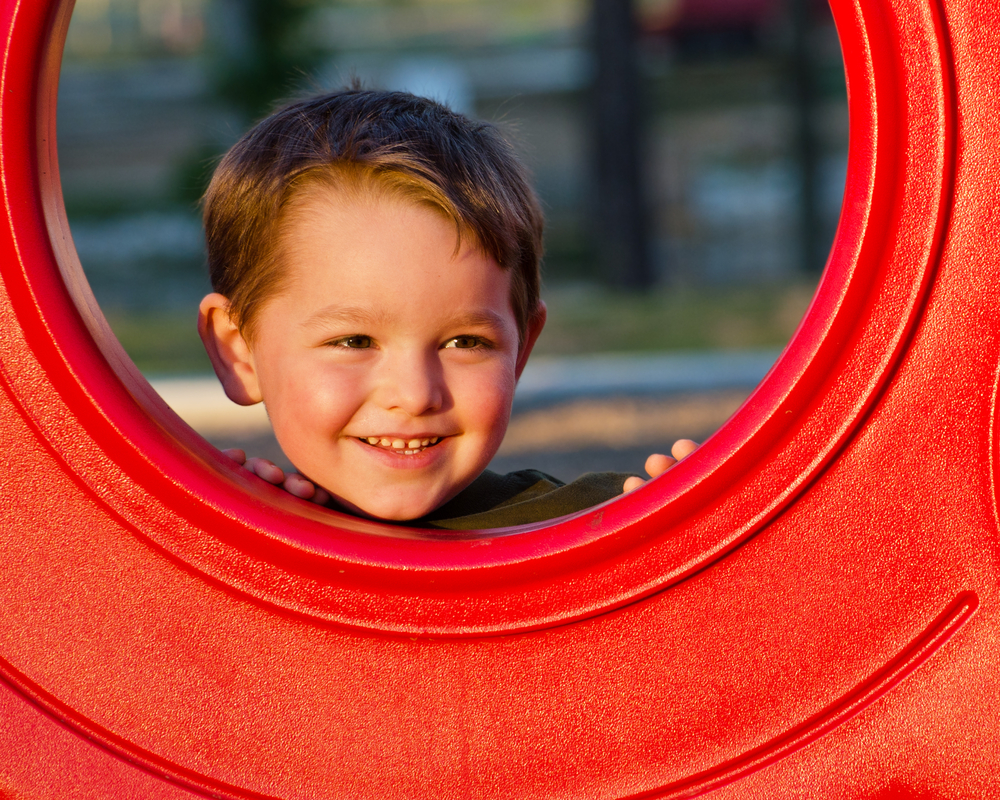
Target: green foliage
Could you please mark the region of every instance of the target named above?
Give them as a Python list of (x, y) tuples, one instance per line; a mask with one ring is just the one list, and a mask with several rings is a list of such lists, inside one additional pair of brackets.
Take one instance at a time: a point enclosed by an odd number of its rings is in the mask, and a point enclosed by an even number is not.
[[(238, 119), (235, 127), (242, 129), (271, 112), (281, 102), (292, 97), (313, 82), (327, 52), (311, 44), (306, 32), (311, 14), (325, 0), (213, 0), (210, 7), (211, 39), (205, 56), (213, 94), (221, 104), (235, 113)], [(204, 193), (216, 165), (232, 142), (211, 139), (192, 149), (176, 164), (170, 199), (189, 206), (197, 203)]]
[(113, 331), (134, 363), (146, 375), (211, 374), (212, 368), (196, 331), (196, 308), (187, 313), (170, 312), (106, 311), (106, 316)]
[(171, 199), (189, 208), (197, 207), (211, 179), (213, 173), (223, 154), (223, 148), (218, 145), (207, 142), (187, 152), (175, 165), (172, 177)]
[(267, 114), (277, 102), (290, 96), (312, 77), (320, 62), (321, 54), (318, 49), (308, 44), (308, 37), (303, 35), (305, 24), (318, 3), (314, 0), (229, 0), (225, 5), (231, 18), (226, 22), (234, 27), (231, 31), (218, 31), (218, 37), (231, 36), (236, 39), (215, 49), (212, 63), (217, 95), (249, 121)]

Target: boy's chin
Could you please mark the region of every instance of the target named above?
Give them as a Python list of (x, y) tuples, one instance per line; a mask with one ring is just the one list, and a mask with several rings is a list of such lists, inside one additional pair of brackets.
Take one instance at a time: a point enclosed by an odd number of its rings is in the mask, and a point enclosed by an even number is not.
[(405, 524), (422, 518), (432, 513), (451, 500), (473, 483), (486, 467), (475, 464), (473, 469), (450, 470), (446, 476), (397, 475), (393, 481), (376, 474), (367, 482), (356, 480), (347, 481), (335, 480), (341, 476), (334, 475), (329, 483), (319, 483), (329, 494), (335, 506), (350, 514), (375, 521), (397, 524)]
[(341, 508), (351, 514), (378, 522), (402, 524), (416, 520), (430, 513), (447, 501), (450, 497), (430, 502), (424, 497), (408, 502), (400, 502), (400, 498), (394, 498), (385, 502), (371, 501), (365, 502), (363, 506), (355, 504), (342, 497), (338, 497), (334, 500)]

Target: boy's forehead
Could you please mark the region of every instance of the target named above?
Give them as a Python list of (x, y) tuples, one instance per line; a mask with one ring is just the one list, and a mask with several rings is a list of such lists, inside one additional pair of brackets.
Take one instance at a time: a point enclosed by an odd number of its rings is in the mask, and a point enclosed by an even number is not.
[(510, 271), (502, 268), (469, 237), (461, 235), (455, 222), (435, 207), (388, 193), (342, 192), (334, 185), (307, 186), (285, 216), (275, 251), (284, 289), (290, 290), (289, 302), (305, 303), (303, 319), (309, 325), (350, 320), (361, 323), (385, 323), (400, 313), (400, 300), (406, 313), (414, 312), (430, 320), (488, 327), (507, 323), (512, 312)]
[(478, 241), (470, 231), (463, 231), (459, 223), (440, 207), (426, 200), (410, 197), (374, 179), (362, 180), (346, 177), (335, 179), (313, 179), (295, 190), (287, 202), (277, 228), (276, 245), (278, 252), (299, 250), (314, 237), (332, 231), (350, 229), (353, 237), (341, 237), (341, 243), (345, 248), (378, 236), (402, 217), (413, 217), (407, 211), (418, 210), (422, 212), (419, 227), (443, 223), (456, 257), (465, 246), (481, 251)]
[(448, 251), (449, 260), (466, 262), (480, 266), (490, 261), (489, 276), (508, 274), (483, 247), (473, 231), (466, 228), (439, 206), (429, 201), (404, 195), (387, 188), (376, 187), (370, 191), (349, 181), (334, 183), (314, 181), (297, 190), (286, 206), (279, 223), (274, 245), (279, 262), (302, 263), (295, 257), (302, 251), (316, 246), (321, 238), (323, 246), (337, 245), (344, 251), (367, 248), (383, 240), (390, 230), (403, 230), (407, 245), (415, 246), (425, 238), (415, 236), (433, 229)]
[(337, 168), (315, 172), (292, 187), (284, 203), (286, 220), (305, 215), (317, 218), (332, 216), (361, 209), (370, 210), (383, 205), (407, 206), (425, 209), (447, 220), (459, 230), (458, 226), (450, 211), (446, 211), (447, 202), (442, 192), (412, 181), (406, 183), (392, 172), (380, 176), (369, 171), (345, 168)]

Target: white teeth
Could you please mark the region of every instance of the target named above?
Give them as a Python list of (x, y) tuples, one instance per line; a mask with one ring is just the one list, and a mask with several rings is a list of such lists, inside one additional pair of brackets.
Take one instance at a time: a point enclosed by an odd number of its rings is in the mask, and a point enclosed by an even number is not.
[(391, 439), (387, 437), (368, 436), (359, 438), (370, 445), (401, 451), (405, 454), (414, 454), (419, 453), (422, 449), (438, 443), (441, 437), (433, 437), (421, 439)]

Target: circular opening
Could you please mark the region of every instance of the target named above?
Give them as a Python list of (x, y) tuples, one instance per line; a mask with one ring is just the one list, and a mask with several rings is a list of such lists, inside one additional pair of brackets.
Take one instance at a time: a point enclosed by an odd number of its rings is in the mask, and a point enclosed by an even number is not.
[[(651, 452), (667, 452), (676, 438), (705, 439), (735, 411), (766, 372), (804, 314), (834, 229), (842, 195), (847, 126), (842, 64), (832, 20), (822, 4), (803, 23), (799, 36), (818, 44), (806, 71), (788, 66), (795, 39), (778, 35), (789, 19), (772, 8), (733, 11), (721, 20), (667, 19), (663, 3), (639, 4), (634, 56), (647, 120), (635, 134), (645, 139), (644, 182), (628, 189), (649, 198), (643, 243), (654, 286), (627, 289), (635, 275), (600, 263), (606, 237), (586, 235), (599, 191), (596, 164), (622, 148), (600, 151), (592, 121), (604, 107), (588, 96), (587, 56), (614, 60), (590, 34), (583, 5), (557, 24), (537, 9), (531, 28), (543, 41), (530, 48), (501, 38), (489, 48), (461, 47), (440, 14), (430, 13), (419, 33), (400, 22), (400, 8), (372, 2), (363, 9), (315, 12), (329, 40), (320, 75), (357, 75), (369, 85), (402, 86), (443, 98), (465, 111), (509, 125), (534, 175), (549, 217), (545, 296), (550, 318), (519, 387), (515, 418), (492, 469), (499, 472), (536, 467), (567, 482), (590, 471), (639, 472)], [(272, 435), (262, 406), (240, 407), (225, 400), (191, 324), (191, 310), (208, 290), (195, 202), (206, 161), (245, 126), (237, 119), (248, 98), (218, 85), (223, 66), (194, 61), (190, 54), (214, 40), (212, 16), (193, 2), (178, 9), (174, 5), (103, 8), (78, 5), (69, 29), (60, 90), (60, 170), (76, 247), (102, 309), (131, 357), (176, 412), (218, 448), (238, 447), (291, 468)], [(442, 39), (434, 57), (412, 55), (413, 39), (432, 35)], [(471, 21), (462, 41), (502, 26), (506, 18)], [(512, 65), (526, 59), (550, 68), (515, 71)]]
[[(793, 496), (835, 452), (893, 364), (922, 295), (944, 221), (939, 198), (950, 173), (953, 115), (946, 65), (940, 64), (939, 19), (864, 19), (854, 7), (835, 4), (851, 79), (858, 88), (852, 110), (855, 140), (844, 218), (823, 286), (795, 339), (740, 414), (670, 481), (661, 481), (628, 498), (555, 523), (519, 530), (517, 535), (441, 542), (364, 536), (381, 528), (359, 520), (331, 528), (276, 492), (262, 502), (250, 499), (245, 482), (224, 472), (222, 459), (171, 418), (115, 346), (66, 242), (52, 149), (42, 151), (42, 186), (38, 204), (47, 215), (51, 237), (43, 246), (33, 239), (33, 210), (8, 209), (22, 253), (24, 296), (10, 292), (35, 353), (80, 426), (127, 479), (103, 488), (109, 502), (145, 537), (200, 570), (262, 600), (330, 621), (389, 631), (468, 635), (542, 627), (599, 612), (671, 585), (742, 541)], [(21, 10), (12, 34), (7, 74), (33, 86), (37, 42), (62, 40), (43, 35), (52, 22), (45, 9)], [(907, 103), (876, 105), (875, 93), (896, 97), (900, 86), (921, 83), (910, 96), (938, 97), (938, 129), (907, 130)], [(7, 116), (5, 152), (32, 149), (38, 121)], [(42, 82), (41, 141), (54, 125), (52, 97), (58, 59), (50, 52)], [(39, 175), (5, 160), (6, 185), (31, 197)], [(904, 40), (939, 69), (914, 78), (897, 45)], [(904, 218), (922, 220), (908, 235), (927, 244), (893, 252), (893, 229)], [(903, 156), (915, 151), (936, 168), (917, 170)], [(69, 4), (55, 4), (57, 29), (68, 22)], [(84, 483), (99, 480), (87, 464), (75, 468)], [(53, 428), (47, 432), (57, 452), (69, 447)], [(104, 350), (100, 356), (81, 326), (81, 317)], [(143, 503), (127, 502), (137, 485), (147, 493)], [(917, 180), (923, 190), (905, 195), (899, 187)], [(876, 111), (898, 125), (875, 126)], [(66, 279), (61, 292), (53, 248)], [(887, 168), (875, 174), (876, 155)]]

